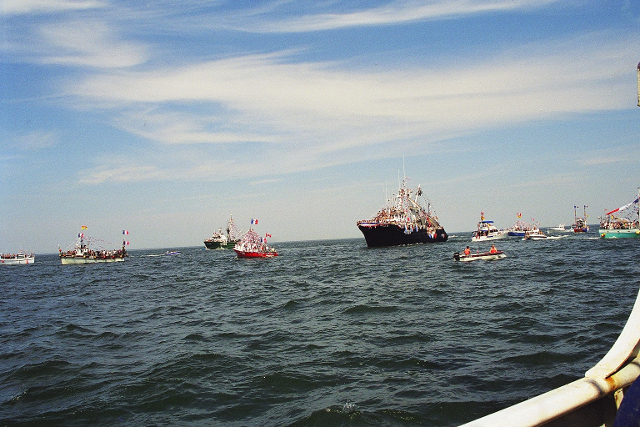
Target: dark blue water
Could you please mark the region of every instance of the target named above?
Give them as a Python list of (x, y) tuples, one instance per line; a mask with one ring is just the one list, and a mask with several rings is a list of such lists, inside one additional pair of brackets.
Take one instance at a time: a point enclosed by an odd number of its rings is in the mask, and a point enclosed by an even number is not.
[(187, 248), (178, 256), (157, 256), (165, 251), (134, 251), (124, 263), (62, 266), (55, 255), (37, 256), (35, 265), (0, 269), (0, 425), (150, 425), (307, 426), (334, 425), (447, 426), (458, 425), (582, 377), (608, 350), (625, 324), (640, 286), (640, 241), (602, 240), (593, 234), (543, 241), (504, 240), (497, 243), (509, 256), (494, 262), (457, 263), (451, 255), (470, 243), (469, 236), (450, 239), (448, 243), (367, 250), (363, 239), (276, 244), (280, 258), (239, 261), (231, 251)]

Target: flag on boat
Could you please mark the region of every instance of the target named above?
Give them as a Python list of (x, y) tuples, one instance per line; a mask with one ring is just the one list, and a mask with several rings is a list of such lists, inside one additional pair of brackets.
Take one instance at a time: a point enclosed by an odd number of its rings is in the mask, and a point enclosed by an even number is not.
[(86, 230), (88, 227), (86, 225), (82, 225), (81, 228), (81, 230)]
[(258, 219), (253, 219), (252, 217), (251, 222), (252, 225), (257, 225), (258, 223)]
[(79, 233), (78, 236), (78, 238), (84, 238), (84, 234), (83, 233)]
[(122, 245), (125, 246), (129, 245), (131, 243), (128, 241), (123, 241)]
[(265, 234), (265, 238), (267, 237), (271, 238), (269, 237), (272, 237), (272, 235), (267, 233)]
[(627, 204), (619, 208), (613, 210), (605, 214), (606, 215), (610, 215), (616, 212), (627, 209), (628, 208), (632, 205), (638, 203), (640, 200), (640, 198), (636, 198), (634, 201)]
[(517, 214), (517, 218), (522, 218), (522, 213), (518, 212)]
[(127, 230), (123, 230), (123, 235), (129, 235), (129, 231)]

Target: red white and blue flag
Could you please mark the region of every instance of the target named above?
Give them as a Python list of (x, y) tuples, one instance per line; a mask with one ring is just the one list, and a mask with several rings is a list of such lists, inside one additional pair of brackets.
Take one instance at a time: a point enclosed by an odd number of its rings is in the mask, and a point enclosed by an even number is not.
[(123, 235), (129, 235), (129, 231), (127, 230), (123, 230)]
[(252, 217), (251, 222), (252, 225), (257, 225), (258, 223), (258, 219), (253, 219)]

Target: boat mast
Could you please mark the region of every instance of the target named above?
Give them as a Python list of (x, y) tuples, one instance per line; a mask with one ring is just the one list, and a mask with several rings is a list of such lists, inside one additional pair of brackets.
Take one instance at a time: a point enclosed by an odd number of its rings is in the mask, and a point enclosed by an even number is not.
[(638, 76), (637, 81), (638, 79), (638, 107), (640, 107), (640, 62), (637, 67), (637, 72)]

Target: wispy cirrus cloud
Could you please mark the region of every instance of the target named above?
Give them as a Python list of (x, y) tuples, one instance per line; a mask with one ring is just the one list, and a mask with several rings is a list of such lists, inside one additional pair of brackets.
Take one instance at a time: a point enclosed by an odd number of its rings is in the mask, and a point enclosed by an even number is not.
[(111, 27), (101, 20), (93, 19), (86, 19), (46, 25), (39, 28), (39, 35), (42, 41), (41, 47), (35, 47), (38, 51), (40, 63), (61, 65), (74, 67), (85, 66), (104, 69), (109, 68), (119, 68), (135, 66), (145, 62), (148, 58), (145, 46), (139, 43), (124, 40)]
[[(624, 108), (627, 70), (619, 65), (634, 52), (615, 37), (595, 34), (587, 38), (560, 41), (553, 45), (527, 46), (522, 55), (506, 53), (459, 68), (421, 68), (376, 72), (342, 68), (340, 63), (312, 62), (294, 62), (289, 52), (265, 55), (250, 55), (147, 71), (103, 72), (69, 84), (66, 91), (82, 105), (98, 107), (112, 112), (113, 125), (163, 146), (209, 145), (216, 148), (212, 153), (204, 149), (191, 152), (192, 158), (181, 163), (189, 166), (189, 170), (165, 176), (235, 176), (236, 163), (223, 163), (233, 159), (248, 145), (258, 148), (262, 165), (277, 165), (280, 173), (307, 170), (379, 156), (391, 155), (389, 142), (395, 151), (424, 152), (430, 144), (491, 126), (506, 126), (550, 117)], [(146, 179), (159, 176), (154, 174), (122, 174), (126, 179)], [(587, 52), (590, 58), (589, 67), (576, 67)], [(239, 166), (245, 172), (251, 168)]]
[[(389, 2), (382, 6), (366, 8), (350, 11), (325, 13), (321, 11), (304, 15), (292, 16), (284, 19), (266, 20), (261, 22), (245, 21), (249, 24), (243, 27), (244, 31), (275, 33), (281, 33), (321, 31), (352, 27), (383, 25), (392, 25), (438, 19), (447, 19), (472, 15), (482, 13), (510, 11), (543, 7), (559, 0), (516, 0), (512, 1), (480, 0), (428, 1), (404, 0), (396, 0)], [(265, 9), (263, 5), (260, 9), (255, 9), (253, 14), (258, 16), (272, 9)], [(288, 3), (277, 3), (273, 9), (289, 7)]]
[(0, 16), (5, 16), (35, 14), (52, 13), (74, 11), (94, 9), (105, 7), (105, 2), (97, 0), (2, 0), (0, 3)]

